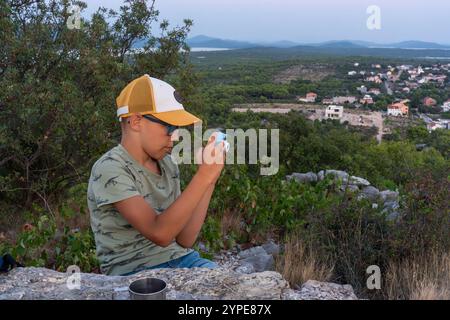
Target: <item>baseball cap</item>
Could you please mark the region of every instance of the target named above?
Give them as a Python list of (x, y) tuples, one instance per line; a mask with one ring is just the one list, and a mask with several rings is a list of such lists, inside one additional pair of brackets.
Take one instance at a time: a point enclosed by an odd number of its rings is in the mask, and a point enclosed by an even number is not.
[(185, 126), (193, 124), (201, 120), (185, 110), (175, 89), (169, 84), (161, 80), (151, 77), (147, 73), (129, 83), (122, 91), (116, 99), (117, 109), (117, 116), (121, 122), (122, 117), (129, 117), (134, 113), (139, 113), (143, 115), (150, 114), (154, 117), (169, 124), (177, 126)]

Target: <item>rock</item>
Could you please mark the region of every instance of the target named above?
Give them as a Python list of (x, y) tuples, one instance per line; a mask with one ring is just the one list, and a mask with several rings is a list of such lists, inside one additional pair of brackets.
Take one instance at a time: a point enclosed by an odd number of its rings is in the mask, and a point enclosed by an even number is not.
[(289, 285), (279, 273), (271, 271), (247, 274), (243, 274), (221, 268), (214, 269), (200, 268), (179, 268), (173, 269), (169, 268), (146, 270), (130, 276), (109, 276), (96, 274), (80, 273), (80, 288), (70, 290), (67, 285), (69, 277), (69, 273), (61, 273), (50, 269), (30, 267), (26, 268), (16, 268), (6, 274), (0, 275), (0, 300), (17, 299), (25, 299), (38, 300), (42, 299), (59, 300), (71, 299), (118, 300), (129, 299), (127, 288), (132, 281), (142, 277), (155, 277), (165, 280), (168, 284), (167, 299), (187, 299), (191, 300), (212, 299), (281, 299), (284, 290), (289, 289)]
[(350, 182), (348, 183), (358, 186), (369, 186), (371, 185), (369, 181), (360, 177), (355, 176), (351, 176), (350, 178)]
[(255, 269), (253, 265), (249, 262), (242, 262), (236, 269), (235, 267), (235, 271), (240, 273), (249, 274), (255, 272)]
[(398, 219), (400, 215), (398, 211), (398, 210), (400, 206), (398, 202), (394, 200), (395, 201), (388, 201), (384, 203), (384, 207), (382, 212), (386, 214), (387, 213), (386, 221), (393, 221)]
[(356, 185), (351, 184), (347, 185), (346, 184), (343, 184), (340, 186), (340, 190), (343, 191), (347, 190), (347, 192), (358, 192), (360, 190), (358, 186)]
[(363, 178), (355, 176), (350, 176), (347, 172), (339, 170), (322, 170), (317, 173), (318, 180), (323, 180), (326, 175), (330, 175), (334, 176), (335, 180), (339, 179), (341, 180), (343, 184), (349, 183), (349, 185), (354, 185), (360, 187), (370, 186), (371, 185), (369, 181)]
[(324, 176), (331, 175), (344, 181), (347, 181), (349, 174), (347, 172), (339, 170), (325, 170), (324, 175)]
[[(217, 300), (217, 298), (215, 297), (208, 296), (194, 295), (189, 293), (177, 291), (176, 290), (172, 290), (166, 293), (166, 299), (169, 300)], [(128, 299), (129, 298), (125, 299), (128, 300)]]
[(238, 256), (241, 258), (246, 258), (252, 256), (259, 255), (263, 255), (267, 254), (267, 253), (262, 246), (256, 246), (239, 252)]
[(423, 151), (427, 146), (427, 144), (416, 144), (415, 146), (417, 151)]
[(239, 251), (240, 250), (232, 250), (222, 251), (214, 256), (214, 261), (224, 268), (234, 270), (237, 272), (246, 274), (270, 270), (274, 270), (274, 257), (280, 252), (280, 246), (271, 240), (261, 246), (252, 247), (248, 249)]
[(319, 181), (323, 180), (325, 176), (325, 172), (326, 171), (322, 170), (318, 172), (317, 175)]
[(208, 248), (203, 242), (199, 242), (198, 245), (198, 249), (201, 251), (205, 252), (209, 252)]
[(381, 198), (383, 202), (390, 201), (388, 202), (394, 201), (398, 201), (399, 195), (400, 194), (396, 191), (386, 190), (380, 192), (380, 198)]
[[(256, 272), (259, 272), (269, 270), (273, 270), (274, 264), (274, 258), (272, 254), (268, 254), (264, 247), (260, 246), (256, 246), (242, 251), (238, 254), (241, 259), (241, 264), (246, 263), (251, 264)], [(276, 249), (273, 246), (272, 249)], [(265, 246), (268, 247), (270, 246)]]
[(304, 173), (295, 173), (295, 172), (290, 175), (286, 176), (287, 180), (289, 181), (294, 180), (301, 183), (306, 183), (315, 182), (319, 179), (318, 178), (316, 174), (312, 172)]
[(384, 203), (384, 209), (388, 211), (397, 210), (399, 207), (399, 203), (396, 201), (389, 201)]
[(242, 260), (242, 263), (248, 263), (252, 265), (255, 271), (256, 272), (260, 272), (264, 271), (273, 270), (274, 266), (274, 260), (273, 256), (266, 253), (262, 254), (260, 254), (252, 256), (250, 256)]
[(360, 198), (366, 198), (372, 201), (377, 201), (380, 193), (378, 189), (372, 186), (367, 186), (362, 189), (360, 196)]
[(290, 289), (288, 284), (279, 273), (271, 271), (257, 273), (243, 274), (221, 268), (213, 269), (201, 268), (155, 269), (143, 271), (130, 276), (109, 276), (97, 274), (79, 273), (80, 288), (69, 289), (67, 285), (70, 274), (43, 268), (27, 267), (29, 268), (16, 268), (5, 274), (0, 274), (0, 300), (20, 299), (35, 300), (129, 300), (128, 286), (132, 281), (144, 277), (156, 277), (164, 280), (168, 283), (167, 300), (226, 300), (231, 299), (304, 300), (321, 299), (344, 300), (357, 299), (351, 286), (320, 282), (310, 280), (297, 290)]
[(349, 285), (341, 285), (332, 283), (313, 281), (315, 280), (309, 280), (298, 290), (294, 290), (290, 289), (283, 292), (283, 299), (286, 300), (359, 300), (354, 293), (353, 288)]
[(262, 245), (263, 249), (267, 252), (266, 253), (271, 255), (274, 256), (274, 257), (278, 255), (280, 250), (280, 246), (274, 242), (272, 241), (270, 241)]

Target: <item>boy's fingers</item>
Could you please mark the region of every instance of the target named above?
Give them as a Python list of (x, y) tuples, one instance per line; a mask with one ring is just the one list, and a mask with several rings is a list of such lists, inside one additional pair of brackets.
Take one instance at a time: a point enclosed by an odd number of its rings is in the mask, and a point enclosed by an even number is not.
[(203, 162), (203, 152), (204, 148), (201, 147), (199, 148), (198, 149), (195, 156), (196, 156), (197, 162), (198, 164), (199, 162), (199, 164)]
[(222, 141), (219, 146), (218, 150), (219, 154), (218, 156), (220, 161), (220, 163), (224, 163), (223, 162), (225, 154), (225, 143), (226, 142)]

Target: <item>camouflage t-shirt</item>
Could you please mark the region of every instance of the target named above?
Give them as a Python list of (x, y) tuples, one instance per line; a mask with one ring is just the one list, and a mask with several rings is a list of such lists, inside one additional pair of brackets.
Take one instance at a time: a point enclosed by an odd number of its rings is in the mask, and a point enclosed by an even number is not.
[(161, 171), (161, 175), (152, 172), (138, 163), (121, 144), (106, 153), (93, 165), (90, 176), (87, 196), (90, 215), (91, 225), (95, 238), (97, 256), (100, 262), (102, 273), (110, 275), (119, 275), (163, 263), (190, 253), (194, 249), (181, 247), (175, 240), (167, 247), (160, 247), (146, 238), (130, 225), (127, 221), (114, 206), (113, 203), (141, 194), (158, 215), (171, 205), (180, 194), (180, 183), (178, 166), (174, 163), (169, 155), (158, 161)]

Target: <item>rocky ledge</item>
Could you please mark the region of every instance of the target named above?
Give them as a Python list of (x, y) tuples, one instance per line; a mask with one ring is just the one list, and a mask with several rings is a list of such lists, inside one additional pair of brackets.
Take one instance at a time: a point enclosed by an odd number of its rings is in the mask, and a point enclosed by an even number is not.
[[(41, 299), (78, 300), (92, 299), (105, 300), (124, 300), (129, 299), (128, 286), (132, 281), (142, 277), (155, 277), (165, 280), (168, 284), (167, 299), (174, 300), (190, 300), (243, 299), (256, 300), (261, 299), (280, 300), (290, 300), (329, 299), (340, 300), (357, 299), (351, 286), (311, 281), (306, 282), (299, 290), (291, 290), (288, 283), (279, 273), (272, 271), (259, 272), (246, 274), (223, 268), (212, 269), (200, 268), (187, 269), (183, 268), (175, 269), (160, 269), (148, 270), (129, 276), (110, 276), (86, 273), (81, 273), (75, 276), (68, 273), (63, 273), (43, 268), (26, 267), (28, 268), (16, 268), (5, 274), (0, 274), (0, 300), (17, 299), (37, 300)], [(79, 278), (79, 282), (72, 281), (75, 277)]]
[(313, 183), (319, 181), (324, 180), (326, 176), (331, 176), (333, 181), (340, 182), (339, 191), (353, 193), (357, 194), (357, 199), (361, 200), (366, 199), (372, 202), (372, 207), (377, 208), (381, 206), (383, 214), (384, 212), (388, 221), (396, 221), (400, 216), (399, 210), (400, 206), (400, 199), (398, 191), (387, 190), (381, 191), (375, 187), (367, 180), (363, 178), (349, 175), (347, 172), (340, 170), (320, 170), (317, 174), (313, 172), (301, 173), (296, 172), (286, 176), (286, 181), (296, 181), (299, 183)]

